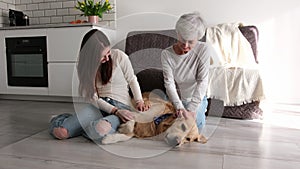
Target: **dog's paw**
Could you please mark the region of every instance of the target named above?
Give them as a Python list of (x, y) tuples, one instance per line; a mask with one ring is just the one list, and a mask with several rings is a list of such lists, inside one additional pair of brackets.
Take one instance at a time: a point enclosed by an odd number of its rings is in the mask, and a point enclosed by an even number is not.
[(203, 135), (199, 135), (197, 139), (197, 141), (203, 144), (207, 143), (208, 139), (204, 136)]
[(129, 121), (128, 121), (125, 123), (121, 124), (118, 128), (118, 132), (124, 134), (129, 134), (133, 133), (135, 122), (136, 121), (131, 120)]
[(148, 107), (152, 106), (151, 105), (151, 104), (150, 100), (144, 100), (144, 105)]
[(102, 144), (111, 144), (123, 141), (126, 141), (133, 137), (134, 136), (128, 135), (117, 133), (113, 133), (115, 134), (110, 134), (106, 136), (102, 139)]

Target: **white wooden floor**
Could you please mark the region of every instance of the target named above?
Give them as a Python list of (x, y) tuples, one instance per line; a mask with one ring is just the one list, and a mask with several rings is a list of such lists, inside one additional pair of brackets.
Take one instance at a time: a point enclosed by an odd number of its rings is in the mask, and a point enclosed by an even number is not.
[(68, 103), (23, 101), (0, 100), (0, 169), (7, 169), (89, 169), (169, 169), (185, 168), (218, 169), (300, 169), (300, 130), (294, 122), (298, 122), (300, 118), (300, 114), (292, 111), (284, 111), (280, 108), (276, 109), (268, 109), (266, 113), (266, 119), (263, 121), (250, 121), (218, 118), (214, 117), (208, 117), (205, 134), (209, 139), (208, 144), (197, 144), (199, 143), (186, 144), (179, 148), (168, 147), (164, 142), (158, 141), (133, 139), (127, 142), (119, 143), (111, 145), (98, 145), (81, 137), (61, 141), (53, 139), (47, 132), (48, 122), (51, 115), (63, 112), (73, 112), (73, 105)]

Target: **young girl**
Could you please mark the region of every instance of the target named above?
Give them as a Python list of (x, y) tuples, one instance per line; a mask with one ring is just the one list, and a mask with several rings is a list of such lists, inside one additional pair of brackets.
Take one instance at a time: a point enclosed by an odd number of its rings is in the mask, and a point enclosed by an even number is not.
[(132, 102), (129, 94), (128, 84), (132, 91), (136, 105), (134, 106), (140, 111), (145, 111), (149, 109), (149, 105), (144, 104), (140, 90), (140, 88), (128, 57), (125, 53), (117, 49), (111, 49), (109, 40), (100, 30), (93, 29), (84, 36), (82, 41), (77, 68), (79, 83), (79, 94), (91, 103), (86, 107), (75, 114), (62, 114), (55, 117), (51, 120), (50, 130), (50, 134), (57, 139), (65, 139), (81, 135), (93, 140), (101, 142), (104, 136), (115, 132), (120, 123), (133, 119), (132, 108)]

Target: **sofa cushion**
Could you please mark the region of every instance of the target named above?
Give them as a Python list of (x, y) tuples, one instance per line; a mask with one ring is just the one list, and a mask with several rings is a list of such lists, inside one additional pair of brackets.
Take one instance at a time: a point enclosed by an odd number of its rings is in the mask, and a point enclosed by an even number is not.
[(164, 49), (168, 47), (177, 42), (177, 35), (175, 29), (170, 29), (172, 30), (167, 30), (147, 31), (135, 31), (129, 32), (126, 38), (125, 53), (129, 55), (129, 56), (133, 53), (140, 50), (145, 49), (153, 48), (160, 49)]
[(140, 86), (141, 90), (142, 93), (146, 92), (150, 92), (155, 89), (160, 90), (164, 93), (166, 93), (166, 89), (164, 86), (164, 79), (162, 70), (151, 68), (150, 69), (146, 69), (142, 71), (141, 71), (136, 75)]
[[(163, 71), (159, 69), (151, 68), (138, 72), (136, 76), (139, 83), (140, 87), (142, 93), (147, 92), (153, 92), (163, 98), (167, 99), (166, 90), (164, 83)], [(180, 98), (180, 94), (178, 86), (176, 82), (175, 82), (177, 92), (179, 95)], [(130, 89), (130, 94), (132, 97), (132, 93)]]

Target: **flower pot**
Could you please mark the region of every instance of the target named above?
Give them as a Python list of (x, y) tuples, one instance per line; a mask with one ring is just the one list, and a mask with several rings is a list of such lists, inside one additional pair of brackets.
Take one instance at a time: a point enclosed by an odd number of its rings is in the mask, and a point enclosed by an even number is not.
[(98, 16), (88, 16), (88, 22), (96, 24), (97, 22), (98, 24), (99, 18)]

